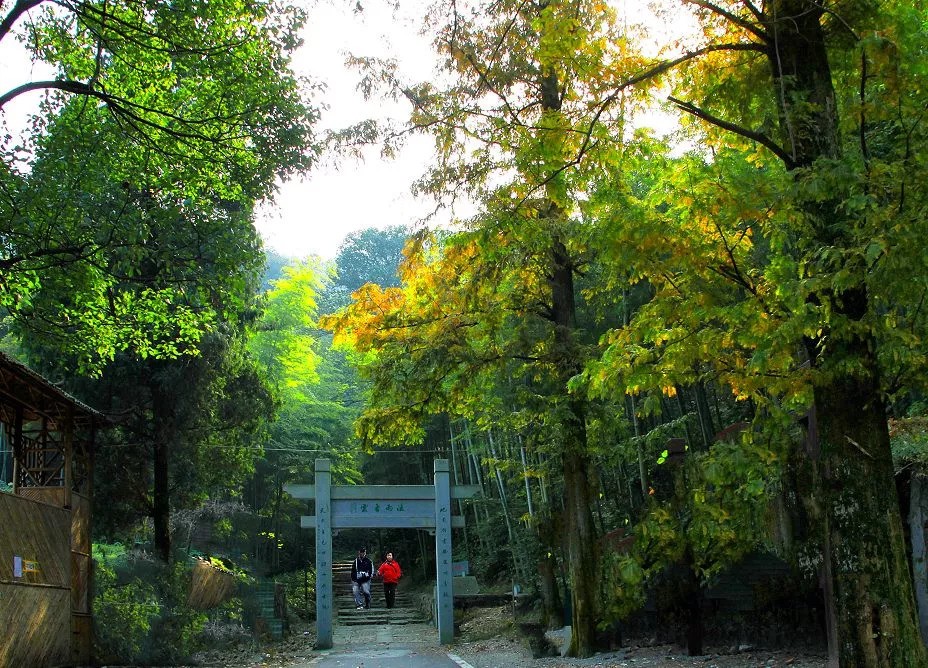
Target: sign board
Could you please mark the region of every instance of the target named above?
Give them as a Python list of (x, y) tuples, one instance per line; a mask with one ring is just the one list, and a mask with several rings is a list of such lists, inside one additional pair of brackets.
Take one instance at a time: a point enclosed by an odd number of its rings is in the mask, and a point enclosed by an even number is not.
[(464, 561), (452, 562), (452, 573), (454, 577), (466, 576), (469, 575), (469, 561), (465, 560)]
[(351, 517), (388, 516), (398, 520), (415, 517), (431, 517), (434, 513), (434, 502), (426, 500), (383, 500), (333, 500), (332, 507), (335, 520)]

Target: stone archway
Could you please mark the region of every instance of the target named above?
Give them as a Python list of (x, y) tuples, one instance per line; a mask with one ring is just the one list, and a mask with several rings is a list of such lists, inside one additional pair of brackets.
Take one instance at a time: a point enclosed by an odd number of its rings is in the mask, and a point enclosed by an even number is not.
[(449, 463), (447, 459), (434, 460), (434, 485), (331, 485), (331, 462), (327, 459), (316, 459), (315, 464), (315, 485), (288, 485), (284, 489), (295, 498), (315, 500), (315, 516), (301, 516), (301, 528), (316, 529), (316, 589), (317, 647), (323, 649), (332, 648), (332, 534), (333, 530), (356, 528), (412, 528), (433, 530), (435, 537), (437, 590), (437, 622), (439, 642), (447, 645), (453, 641), (452, 528), (464, 527), (464, 517), (452, 516), (451, 499), (470, 498), (478, 492), (477, 486), (451, 486), (449, 478)]

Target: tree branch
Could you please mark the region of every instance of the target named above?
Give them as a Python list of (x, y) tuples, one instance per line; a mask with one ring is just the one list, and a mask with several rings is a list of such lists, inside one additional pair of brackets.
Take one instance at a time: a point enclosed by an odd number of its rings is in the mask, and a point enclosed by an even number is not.
[(87, 248), (87, 244), (78, 246), (72, 246), (53, 248), (40, 249), (30, 252), (28, 256), (19, 255), (6, 258), (0, 260), (0, 270), (7, 270), (22, 262), (29, 260), (37, 259), (41, 257), (46, 257), (64, 255), (74, 256), (76, 260), (82, 258)]
[(788, 169), (792, 169), (797, 166), (792, 157), (781, 147), (769, 137), (762, 133), (753, 131), (715, 116), (691, 103), (680, 100), (672, 96), (667, 98), (680, 109), (709, 123), (723, 129), (759, 143), (767, 148), (783, 161)]
[(0, 42), (10, 32), (18, 19), (25, 13), (44, 2), (46, 0), (18, 0), (13, 6), (9, 12), (0, 23)]
[[(8, 102), (22, 94), (33, 91), (54, 89), (77, 95), (81, 95), (98, 99), (105, 103), (115, 115), (124, 117), (135, 130), (144, 135), (144, 127), (163, 132), (179, 140), (200, 140), (219, 145), (223, 140), (242, 138), (235, 136), (228, 137), (212, 136), (192, 130), (193, 126), (221, 120), (229, 120), (245, 114), (233, 114), (227, 117), (216, 116), (203, 118), (189, 119), (167, 111), (148, 107), (97, 89), (86, 83), (70, 80), (47, 80), (25, 83), (0, 96), (0, 110)], [(148, 112), (167, 119), (176, 120), (182, 127), (192, 128), (188, 131), (168, 127), (144, 117), (140, 112)]]
[(592, 137), (593, 130), (604, 112), (625, 90), (642, 82), (660, 75), (674, 68), (679, 65), (709, 53), (720, 51), (753, 51), (767, 54), (767, 46), (750, 42), (746, 43), (730, 43), (710, 45), (684, 54), (677, 58), (670, 60), (666, 60), (624, 81), (608, 96), (600, 103), (585, 132), (586, 136), (577, 154), (575, 164), (579, 161), (588, 148)]
[(758, 22), (762, 23), (765, 22), (766, 18), (759, 8), (749, 0), (742, 0), (742, 2), (756, 18)]
[(746, 30), (766, 42), (770, 42), (770, 36), (754, 24), (715, 4), (706, 0), (686, 0), (689, 4), (693, 4), (707, 10), (724, 18), (730, 22)]
[(94, 89), (87, 85), (77, 81), (57, 80), (47, 80), (26, 83), (12, 89), (0, 96), (0, 110), (8, 102), (25, 93), (37, 90), (52, 89), (57, 89), (74, 94), (85, 95), (98, 98), (108, 103), (111, 98), (103, 93)]

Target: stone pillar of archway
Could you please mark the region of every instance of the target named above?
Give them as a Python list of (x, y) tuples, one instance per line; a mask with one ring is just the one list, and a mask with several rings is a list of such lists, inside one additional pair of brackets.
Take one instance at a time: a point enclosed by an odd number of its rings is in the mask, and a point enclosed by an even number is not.
[(332, 630), (332, 558), (331, 501), (331, 467), (329, 459), (315, 459), (315, 470), (316, 570), (316, 602), (317, 612), (316, 619), (317, 635), (316, 648), (327, 649), (333, 647)]
[(435, 516), (436, 562), (437, 576), (437, 599), (436, 603), (439, 640), (441, 644), (450, 644), (453, 640), (453, 628), (452, 553), (449, 463), (447, 459), (434, 460)]

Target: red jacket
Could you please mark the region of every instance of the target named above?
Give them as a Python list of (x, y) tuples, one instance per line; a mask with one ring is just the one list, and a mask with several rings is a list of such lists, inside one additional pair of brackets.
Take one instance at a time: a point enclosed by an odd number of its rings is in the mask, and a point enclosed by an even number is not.
[(378, 569), (377, 573), (383, 577), (383, 583), (397, 583), (402, 574), (399, 564), (395, 560), (392, 562), (384, 562)]

